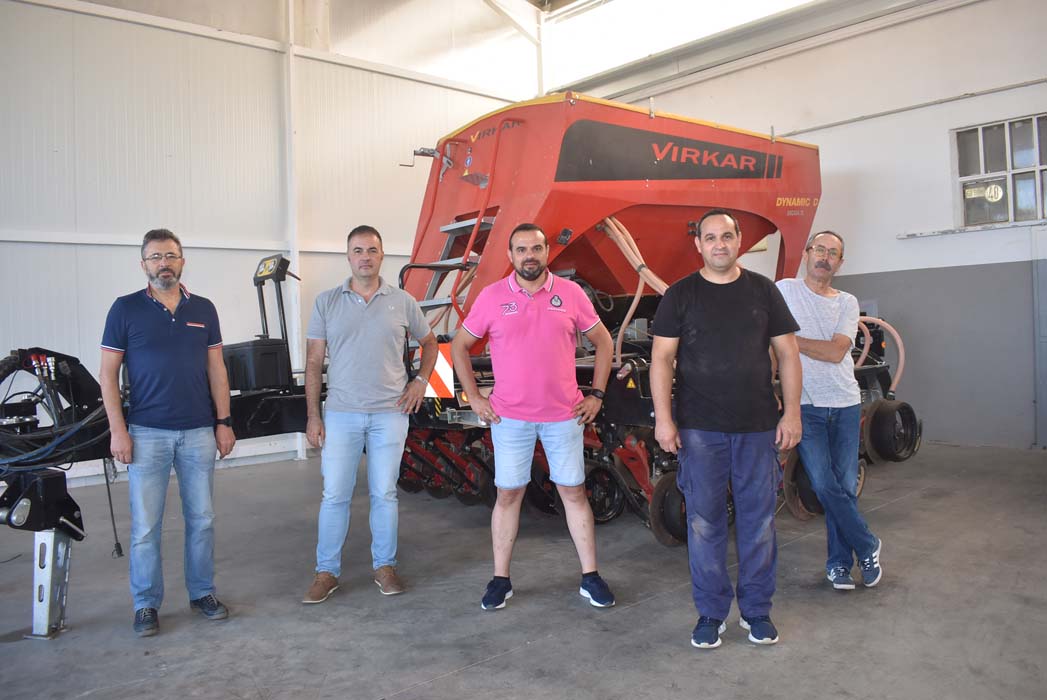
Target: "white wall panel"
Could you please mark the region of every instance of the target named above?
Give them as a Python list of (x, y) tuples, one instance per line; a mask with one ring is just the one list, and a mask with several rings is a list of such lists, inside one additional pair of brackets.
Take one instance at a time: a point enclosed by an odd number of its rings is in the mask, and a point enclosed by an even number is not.
[(76, 156), (73, 115), (75, 111), (73, 56), (74, 15), (8, 2), (0, 2), (0, 155), (0, 228), (21, 231), (72, 230), (75, 225), (75, 168)]
[[(952, 166), (952, 129), (1041, 112), (1047, 107), (1047, 83), (941, 102), (937, 101), (1047, 77), (1047, 53), (1039, 47), (1047, 26), (1047, 12), (1039, 0), (988, 0), (845, 40), (703, 81), (656, 97), (654, 108), (766, 132), (773, 125), (779, 134), (800, 130), (797, 138), (820, 146), (823, 191), (814, 227), (839, 230), (849, 241), (845, 274), (1029, 260), (1032, 255), (1031, 228), (1017, 227), (904, 240), (897, 236), (961, 228), (955, 209), (958, 193)], [(895, 113), (869, 117), (893, 109)], [(849, 120), (837, 126), (824, 125)]]
[(823, 130), (807, 136), (821, 145), (823, 192), (815, 223), (816, 229), (832, 228), (847, 236), (848, 246), (845, 274), (996, 263), (1031, 260), (1034, 256), (1033, 227), (1020, 226), (899, 240), (898, 235), (954, 229), (961, 226), (953, 209), (960, 193), (951, 166), (951, 129), (971, 124), (1022, 116), (1047, 107), (1047, 84)]
[[(76, 356), (96, 377), (100, 359), (99, 345), (107, 312), (115, 298), (145, 287), (146, 280), (140, 266), (139, 248), (129, 246), (104, 246), (0, 242), (0, 258), (9, 263), (0, 277), (0, 297), (10, 301), (0, 306), (0, 355), (19, 347), (40, 346)], [(265, 251), (200, 249), (187, 246), (184, 250), (186, 262), (182, 280), (191, 293), (198, 293), (214, 302), (219, 313), (224, 341), (230, 343), (252, 340), (261, 330), (255, 289), (252, 283), (252, 274), (259, 260), (269, 254)], [(279, 336), (275, 297), (270, 282), (267, 286), (267, 309), (271, 336)]]
[(298, 182), (298, 224), (302, 247), (343, 250), (346, 232), (355, 225), (367, 223), (381, 230), (387, 254), (410, 254), (431, 160), (419, 157), (414, 168), (400, 167), (399, 163), (411, 161), (414, 147), (434, 147), (439, 137), (485, 113), (505, 105), (501, 101), (310, 59), (296, 59), (296, 166)]
[(192, 159), (191, 181), (192, 229), (202, 234), (248, 243), (256, 239), (284, 240), (287, 232), (283, 97), (283, 56), (269, 51), (247, 50), (238, 45), (197, 39), (187, 58), (192, 68), (193, 82), (189, 99)]
[(1042, 47), (1042, 38), (1047, 32), (1047, 11), (1042, 0), (988, 0), (864, 34), (748, 68), (731, 72), (653, 97), (655, 108), (765, 132), (773, 125), (778, 135), (821, 125), (1047, 76), (1047, 54)]
[[(507, 94), (519, 99), (531, 99), (538, 91), (536, 46), (482, 0), (330, 0), (330, 39), (332, 51), (346, 56), (408, 69), (487, 89), (497, 94)], [(521, 0), (502, 0), (501, 5), (512, 12), (518, 23), (536, 30), (535, 10)]]
[(0, 0), (0, 90), (0, 231), (63, 233), (70, 238), (138, 234), (158, 226), (223, 241), (281, 240), (287, 237), (283, 152), (282, 59), (278, 53), (162, 29)]

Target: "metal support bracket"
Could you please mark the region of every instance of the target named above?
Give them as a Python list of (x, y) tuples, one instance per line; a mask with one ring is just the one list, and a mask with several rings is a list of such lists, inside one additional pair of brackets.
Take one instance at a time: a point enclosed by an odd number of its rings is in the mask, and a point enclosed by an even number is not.
[(24, 636), (28, 639), (52, 639), (65, 629), (65, 612), (70, 570), (71, 547), (72, 539), (66, 533), (53, 529), (35, 532), (34, 545), (33, 620), (32, 633)]

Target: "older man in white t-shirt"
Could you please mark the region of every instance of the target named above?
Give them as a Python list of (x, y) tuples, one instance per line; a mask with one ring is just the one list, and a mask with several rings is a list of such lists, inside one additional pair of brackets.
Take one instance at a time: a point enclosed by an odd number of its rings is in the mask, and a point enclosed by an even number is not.
[(867, 587), (875, 586), (883, 576), (880, 562), (881, 542), (871, 531), (857, 507), (858, 460), (861, 401), (851, 351), (857, 328), (859, 309), (856, 297), (831, 287), (833, 279), (843, 262), (844, 242), (837, 233), (824, 231), (811, 236), (805, 251), (803, 279), (784, 279), (776, 283), (800, 328), (797, 336), (803, 371), (801, 406), (803, 437), (797, 449), (813, 489), (825, 511), (828, 556), (826, 565), (827, 577), (836, 590), (853, 590), (855, 585), (850, 573), (856, 556), (860, 567), (863, 584)]

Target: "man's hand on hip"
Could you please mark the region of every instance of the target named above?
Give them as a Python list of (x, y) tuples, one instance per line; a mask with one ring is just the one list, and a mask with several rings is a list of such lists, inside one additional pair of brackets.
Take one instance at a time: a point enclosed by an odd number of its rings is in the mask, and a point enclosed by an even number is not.
[(419, 381), (412, 379), (408, 383), (397, 402), (397, 406), (401, 406), (401, 413), (415, 413), (420, 407), (424, 399), (425, 390), (427, 385)]
[(478, 395), (474, 397), (470, 397), (470, 404), (473, 410), (480, 419), (488, 423), (500, 423), (500, 417), (496, 415), (488, 399), (482, 396)]
[(573, 416), (578, 417), (578, 424), (584, 424), (592, 422), (601, 409), (603, 403), (602, 400), (594, 396), (590, 395), (585, 397), (582, 401), (574, 406), (572, 410)]

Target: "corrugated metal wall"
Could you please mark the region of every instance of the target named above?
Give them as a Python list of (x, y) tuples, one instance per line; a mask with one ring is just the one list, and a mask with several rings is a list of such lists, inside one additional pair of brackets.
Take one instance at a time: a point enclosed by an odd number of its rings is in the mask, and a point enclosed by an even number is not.
[(139, 25), (3, 1), (0, 5), (0, 59), (6, 67), (0, 80), (3, 151), (0, 170), (0, 228), (87, 236), (120, 234), (137, 235), (160, 222), (172, 229), (217, 241), (283, 240), (285, 227), (281, 54)]
[[(251, 275), (257, 260), (275, 250), (289, 250), (285, 107), (285, 53), (116, 19), (0, 0), (0, 203), (0, 351), (37, 344), (77, 356), (94, 373), (99, 363), (98, 341), (111, 300), (144, 285), (136, 246), (145, 230), (163, 225), (181, 235), (186, 246), (185, 284), (217, 303), (226, 343), (251, 339), (260, 329)], [(295, 58), (296, 190), (302, 278), (301, 308), (289, 307), (289, 323), (306, 322), (316, 293), (339, 283), (349, 271), (342, 252), (347, 227), (366, 221), (382, 230), (387, 240), (386, 276), (393, 280), (410, 250), (430, 162), (423, 157), (415, 168), (400, 168), (416, 146), (434, 146), (438, 137), (504, 102), (337, 63)], [(270, 330), (277, 328), (270, 300)]]
[(505, 104), (499, 101), (404, 79), (299, 57), (296, 61), (296, 103), (297, 117), (296, 162), (299, 196), (299, 236), (304, 248), (343, 248), (346, 229), (361, 223), (373, 224), (382, 232), (387, 253), (409, 255), (416, 230), (419, 208), (432, 160), (419, 157), (414, 168), (399, 166), (412, 161), (412, 151), (418, 147), (435, 147), (438, 139), (453, 129)]

